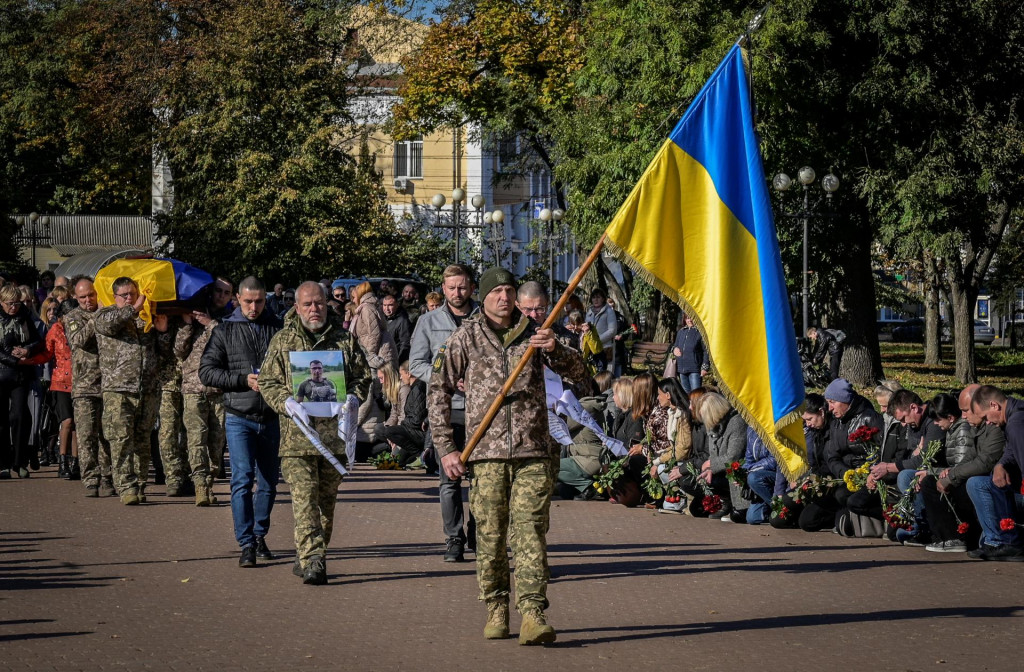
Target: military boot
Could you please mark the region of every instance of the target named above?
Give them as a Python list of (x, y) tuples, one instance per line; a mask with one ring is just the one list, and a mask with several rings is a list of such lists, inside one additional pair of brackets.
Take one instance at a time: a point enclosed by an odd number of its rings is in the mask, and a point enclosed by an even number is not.
[(552, 643), (556, 641), (556, 634), (554, 628), (546, 623), (544, 613), (539, 609), (535, 608), (531, 608), (524, 611), (522, 623), (519, 636), (519, 645), (532, 645)]
[(197, 479), (195, 482), (195, 507), (207, 507), (211, 505), (210, 497), (211, 498), (210, 490), (205, 480), (201, 479)]
[(310, 557), (303, 574), (303, 583), (307, 585), (325, 585), (327, 582), (326, 565), (324, 556), (320, 555), (314, 555)]
[(58, 469), (57, 474), (58, 478), (66, 480), (67, 476), (66, 464), (66, 460), (64, 455), (58, 455)]
[(107, 497), (115, 496), (116, 493), (111, 476), (103, 476), (98, 489), (98, 493), (100, 496)]
[(488, 618), (484, 628), (484, 637), (489, 640), (498, 639), (505, 639), (509, 638), (509, 605), (507, 599), (503, 600), (492, 600), (487, 602)]
[(70, 480), (76, 481), (81, 480), (81, 470), (79, 458), (75, 457), (71, 457), (70, 476)]
[(214, 483), (215, 478), (211, 475), (207, 477), (206, 482), (208, 495), (211, 506), (219, 503), (213, 491)]
[(140, 503), (145, 503), (147, 500), (145, 492), (146, 488), (146, 481), (140, 481), (138, 487), (138, 497)]
[(127, 506), (136, 505), (140, 504), (140, 498), (135, 492), (127, 491), (120, 496), (121, 503)]

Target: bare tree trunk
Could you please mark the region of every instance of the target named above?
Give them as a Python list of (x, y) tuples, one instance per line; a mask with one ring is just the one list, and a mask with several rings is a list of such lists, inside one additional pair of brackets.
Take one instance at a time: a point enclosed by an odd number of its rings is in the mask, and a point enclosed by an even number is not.
[(952, 303), (953, 328), (952, 333), (954, 345), (955, 361), (955, 376), (964, 385), (977, 382), (977, 372), (975, 358), (973, 330), (973, 316), (974, 308), (977, 298), (977, 290), (972, 291), (965, 283), (953, 281), (950, 284), (950, 296)]
[(969, 234), (958, 249), (953, 250), (944, 258), (952, 308), (955, 361), (955, 377), (964, 384), (977, 382), (973, 329), (973, 315), (981, 284), (985, 277), (997, 249), (1010, 222), (1011, 204), (1004, 201), (997, 205), (989, 223), (969, 230)]
[(681, 310), (675, 302), (668, 300), (662, 295), (663, 299), (660, 304), (653, 340), (659, 343), (672, 343), (678, 328), (680, 314)]
[(922, 254), (926, 287), (924, 297), (925, 316), (924, 327), (924, 362), (926, 366), (940, 366), (942, 363), (939, 306), (939, 288), (941, 280), (934, 254), (930, 250), (924, 249)]
[(840, 376), (850, 381), (853, 385), (862, 387), (871, 385), (879, 379), (875, 374), (870, 351), (867, 347), (860, 345), (845, 347), (840, 367)]

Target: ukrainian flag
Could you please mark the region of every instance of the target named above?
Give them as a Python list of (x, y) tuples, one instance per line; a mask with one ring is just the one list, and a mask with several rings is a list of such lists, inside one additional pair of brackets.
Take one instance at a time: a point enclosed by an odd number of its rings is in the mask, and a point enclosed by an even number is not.
[(710, 350), (717, 379), (733, 406), (766, 442), (789, 479), (804, 471), (806, 450), (800, 414), (805, 392), (779, 249), (753, 118), (744, 51), (737, 43), (704, 86), (617, 213), (606, 233), (606, 244), (644, 278), (681, 305), (693, 318)]
[(94, 282), (98, 299), (102, 305), (114, 305), (113, 282), (120, 277), (129, 277), (137, 282), (140, 293), (149, 298), (138, 315), (145, 322), (145, 332), (152, 328), (153, 309), (151, 303), (170, 301), (185, 301), (192, 298), (205, 287), (214, 281), (213, 277), (207, 272), (175, 259), (124, 258), (113, 261), (98, 272)]

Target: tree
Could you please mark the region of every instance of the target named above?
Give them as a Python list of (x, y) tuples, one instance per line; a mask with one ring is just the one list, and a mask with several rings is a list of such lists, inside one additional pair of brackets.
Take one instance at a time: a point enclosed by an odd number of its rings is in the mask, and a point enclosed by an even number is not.
[[(482, 130), (490, 141), (519, 135), (533, 152), (523, 157), (528, 161), (539, 161), (552, 173), (555, 165), (550, 153), (555, 140), (552, 136), (551, 116), (571, 106), (574, 96), (574, 76), (580, 66), (583, 3), (579, 0), (477, 0), (450, 3), (442, 11), (443, 19), (432, 26), (420, 49), (406, 65), (406, 78), (398, 93), (402, 100), (394, 109), (390, 132), (399, 138), (425, 133), (445, 126), (457, 127), (469, 124)], [(560, 184), (554, 184), (559, 207), (566, 207)]]
[(405, 243), (386, 204), (380, 178), (365, 155), (362, 164), (345, 152), (339, 139), (352, 136), (352, 123), (346, 108), (350, 82), (345, 10), (334, 2), (293, 2), (274, 0), (220, 2), (193, 0), (174, 3), (169, 15), (173, 28), (164, 46), (163, 85), (158, 95), (160, 149), (167, 155), (174, 177), (175, 201), (173, 210), (158, 223), (175, 255), (211, 270), (236, 276), (249, 273), (293, 281), (332, 274), (393, 272), (403, 265)]
[(878, 120), (861, 186), (884, 230), (901, 229), (919, 237), (943, 267), (952, 309), (957, 378), (964, 383), (977, 381), (973, 339), (973, 314), (979, 290), (1003, 237), (1020, 226), (1019, 210), (1024, 189), (1024, 134), (1017, 111), (1024, 79), (1017, 50), (1024, 27), (1018, 6), (1008, 2), (978, 0), (960, 3), (932, 3), (919, 0), (865, 3), (851, 19), (850, 30), (862, 33), (876, 45), (875, 56), (868, 62), (863, 83), (852, 92), (870, 117)]

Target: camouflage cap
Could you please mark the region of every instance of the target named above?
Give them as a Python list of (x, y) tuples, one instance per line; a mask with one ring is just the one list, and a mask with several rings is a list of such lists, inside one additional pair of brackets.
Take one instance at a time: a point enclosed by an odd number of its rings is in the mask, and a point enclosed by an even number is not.
[(518, 289), (515, 277), (512, 273), (505, 269), (498, 267), (493, 267), (484, 272), (480, 279), (479, 288), (479, 296), (481, 300), (489, 294), (495, 288), (502, 285), (511, 285), (514, 289)]

